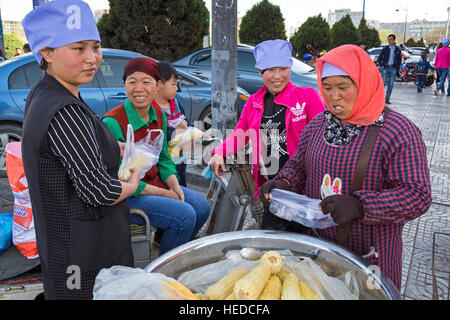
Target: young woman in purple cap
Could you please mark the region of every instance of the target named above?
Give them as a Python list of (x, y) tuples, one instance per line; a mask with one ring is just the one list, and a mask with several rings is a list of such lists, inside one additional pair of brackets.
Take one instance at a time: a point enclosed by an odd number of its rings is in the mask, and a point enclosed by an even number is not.
[[(157, 165), (151, 168), (140, 182), (136, 192), (127, 200), (130, 207), (143, 210), (148, 216), (152, 225), (163, 231), (159, 251), (160, 255), (172, 249), (193, 239), (206, 221), (209, 215), (210, 207), (209, 201), (201, 195), (179, 184), (178, 173), (168, 151), (167, 139), (165, 137)], [(165, 112), (153, 105), (156, 94), (157, 84), (160, 79), (160, 67), (156, 61), (146, 57), (138, 57), (128, 61), (124, 69), (123, 77), (124, 85), (128, 99), (122, 104), (106, 113), (103, 120), (118, 141), (125, 142), (128, 124), (133, 125), (135, 142), (141, 140), (152, 130), (159, 129), (167, 136), (167, 124)], [(132, 215), (131, 219), (133, 223), (142, 224), (143, 218)], [(155, 132), (152, 136), (153, 139), (159, 134)]]
[(91, 299), (96, 276), (100, 269), (116, 265), (133, 266), (130, 229), (130, 211), (125, 199), (134, 193), (139, 183), (139, 171), (134, 171), (128, 182), (120, 182), (117, 176), (121, 149), (114, 137), (100, 120), (84, 102), (78, 91), (79, 85), (92, 80), (102, 60), (100, 39), (92, 12), (85, 2), (77, 0), (54, 0), (39, 7), (27, 14), (22, 23), (32, 51), (45, 74), (30, 92), (27, 98), (23, 128), (22, 152), (25, 171), (28, 182), (36, 228), (37, 247), (39, 252), (44, 285), (45, 299)]
[[(236, 153), (245, 147), (249, 139), (251, 138), (253, 174), (255, 185), (255, 197), (258, 197), (258, 188), (266, 181), (272, 179), (297, 149), (300, 134), (304, 127), (318, 114), (324, 111), (324, 103), (315, 89), (307, 87), (297, 87), (290, 80), (290, 68), (292, 64), (292, 45), (287, 41), (278, 39), (265, 41), (257, 45), (254, 50), (256, 62), (255, 66), (263, 80), (264, 86), (251, 96), (245, 105), (237, 125), (233, 133), (226, 138), (222, 144), (212, 151), (211, 167), (216, 177), (220, 177), (226, 170), (224, 158), (228, 155)], [(275, 228), (280, 229), (285, 222), (275, 216), (266, 209), (263, 220), (263, 228)]]

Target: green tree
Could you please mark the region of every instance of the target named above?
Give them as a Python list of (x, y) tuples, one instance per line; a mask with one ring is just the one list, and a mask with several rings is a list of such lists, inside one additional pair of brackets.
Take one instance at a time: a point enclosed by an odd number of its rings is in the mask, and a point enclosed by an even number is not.
[(349, 14), (348, 14), (333, 25), (331, 29), (331, 36), (330, 34), (331, 39), (330, 48), (334, 48), (344, 44), (358, 44), (359, 38), (357, 30), (353, 24), (351, 18)]
[(12, 32), (12, 33), (4, 35), (5, 47), (5, 57), (8, 59), (14, 57), (15, 51), (18, 47), (21, 51), (23, 47), (23, 46), (26, 42), (19, 36), (14, 32)]
[(241, 43), (253, 44), (254, 45), (266, 40), (281, 39), (286, 40), (286, 30), (283, 16), (279, 6), (271, 4), (268, 0), (264, 0), (255, 5), (249, 10), (246, 13), (242, 19), (239, 31), (239, 39)]
[(368, 46), (369, 47), (377, 47), (381, 44), (379, 37), (378, 32), (376, 29), (368, 27), (365, 18), (362, 18), (358, 27), (357, 32), (358, 30), (359, 39), (360, 41), (364, 41)]
[(313, 54), (318, 53), (323, 49), (328, 50), (330, 42), (330, 29), (328, 24), (324, 18), (319, 13), (319, 15), (308, 18), (300, 27), (290, 39), (290, 41), (293, 47), (293, 54), (302, 57), (305, 53), (309, 53)]
[(416, 42), (415, 45), (417, 47), (425, 47), (425, 44), (422, 37), (421, 39)]
[(209, 26), (207, 20), (208, 11), (203, 0), (154, 0), (150, 1), (144, 0), (109, 0), (110, 8), (109, 14), (104, 14), (98, 23), (99, 32), (102, 39), (102, 46), (135, 51), (156, 59), (172, 61), (202, 47), (203, 37), (208, 34)]
[(406, 41), (405, 46), (409, 47), (413, 47), (417, 45), (416, 44), (415, 40), (412, 37), (410, 38)]

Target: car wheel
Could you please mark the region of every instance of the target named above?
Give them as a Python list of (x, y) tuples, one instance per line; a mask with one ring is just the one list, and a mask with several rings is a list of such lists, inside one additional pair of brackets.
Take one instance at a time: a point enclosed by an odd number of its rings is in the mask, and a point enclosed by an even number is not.
[[(212, 127), (212, 115), (211, 106), (208, 106), (208, 107), (204, 109), (199, 118), (199, 119), (202, 123), (202, 131), (204, 132)], [(237, 112), (237, 120), (239, 120), (241, 112), (238, 109)]]
[(5, 149), (6, 145), (10, 142), (14, 142), (21, 141), (22, 137), (22, 131), (20, 126), (11, 124), (0, 125), (0, 177), (6, 177), (6, 153)]
[(199, 119), (202, 123), (202, 131), (204, 132), (211, 128), (212, 122), (212, 117), (211, 106), (207, 106), (202, 112), (199, 118)]

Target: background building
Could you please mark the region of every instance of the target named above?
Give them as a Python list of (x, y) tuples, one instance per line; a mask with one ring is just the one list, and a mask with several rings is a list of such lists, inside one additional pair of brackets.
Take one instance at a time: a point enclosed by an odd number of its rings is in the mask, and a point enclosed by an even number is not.
[[(330, 26), (330, 28), (337, 22), (348, 14), (349, 14), (354, 26), (355, 26), (357, 29), (363, 16), (363, 11), (353, 12), (349, 9), (338, 9), (333, 12), (329, 12), (327, 21)], [(379, 24), (379, 22), (374, 20), (366, 20), (368, 26), (377, 28)]]
[(3, 33), (6, 34), (15, 33), (19, 36), (25, 41), (26, 41), (26, 37), (25, 34), (21, 21), (12, 21), (4, 20), (2, 21), (3, 29)]
[[(415, 20), (407, 23), (406, 28), (406, 40), (411, 37), (415, 39), (419, 39), (425, 36), (426, 33), (437, 29), (446, 27), (446, 21), (435, 21), (419, 20)], [(405, 23), (403, 22), (392, 22), (388, 23), (380, 23), (379, 30), (391, 30), (398, 36), (403, 36)]]
[(98, 22), (103, 15), (109, 13), (109, 9), (101, 9), (93, 11), (94, 17), (96, 22)]

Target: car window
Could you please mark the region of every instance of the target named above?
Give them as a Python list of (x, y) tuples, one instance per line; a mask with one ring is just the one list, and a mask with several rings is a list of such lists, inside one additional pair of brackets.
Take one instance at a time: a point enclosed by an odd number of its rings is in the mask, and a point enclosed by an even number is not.
[(193, 57), (190, 62), (191, 65), (209, 67), (211, 67), (211, 51), (207, 51), (198, 54)]
[(38, 81), (42, 77), (43, 71), (39, 67), (36, 61), (25, 65), (20, 67), (12, 72), (8, 80), (8, 85), (9, 89), (31, 89)]
[(292, 59), (293, 63), (293, 64), (291, 67), (291, 71), (296, 73), (303, 74), (314, 71), (315, 70), (314, 67), (311, 66), (306, 63), (299, 60), (293, 57)]
[(383, 49), (374, 49), (367, 51), (370, 53), (368, 54), (374, 55), (378, 55), (381, 51)]
[(255, 67), (255, 59), (252, 53), (244, 52), (238, 52), (238, 63), (237, 61), (238, 70), (242, 71), (257, 72), (257, 70)]
[(179, 80), (181, 85), (184, 86), (189, 87), (196, 86), (196, 83), (188, 79), (183, 77), (184, 76), (179, 75)]
[(120, 58), (112, 57), (103, 57), (102, 64), (101, 62), (100, 69), (107, 87), (123, 87), (122, 81), (123, 71), (125, 66), (129, 59)]

